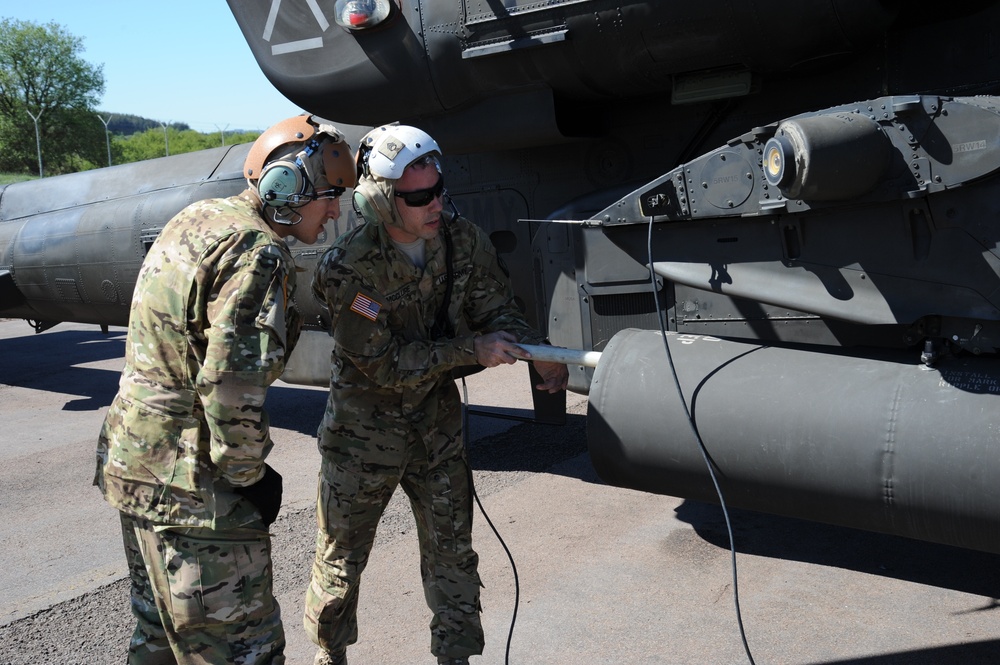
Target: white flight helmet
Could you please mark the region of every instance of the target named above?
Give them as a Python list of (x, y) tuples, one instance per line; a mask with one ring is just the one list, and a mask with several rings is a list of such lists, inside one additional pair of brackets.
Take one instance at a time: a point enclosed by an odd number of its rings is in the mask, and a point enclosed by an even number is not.
[[(413, 126), (401, 125), (387, 125), (373, 129), (362, 139), (358, 154), (359, 175), (370, 175), (389, 180), (398, 180), (403, 174), (406, 167), (425, 156), (432, 155), (439, 159), (442, 153), (436, 141), (424, 131)], [(437, 166), (440, 172), (439, 162)]]
[(441, 173), (441, 151), (436, 141), (424, 131), (412, 126), (400, 125), (386, 125), (374, 129), (361, 139), (356, 158), (358, 180), (354, 191), (353, 200), (355, 209), (365, 220), (402, 228), (403, 224), (395, 200), (395, 184), (408, 166), (423, 159), (432, 159), (436, 169)]

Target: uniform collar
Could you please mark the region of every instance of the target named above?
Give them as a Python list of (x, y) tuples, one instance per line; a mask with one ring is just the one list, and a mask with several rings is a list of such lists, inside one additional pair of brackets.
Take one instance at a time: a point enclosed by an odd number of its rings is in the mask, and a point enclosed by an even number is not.
[[(412, 265), (393, 244), (383, 223), (364, 222), (369, 226), (369, 231), (377, 242), (383, 255), (392, 263), (399, 262), (405, 262), (408, 267)], [(443, 229), (434, 239), (427, 241), (425, 251), (425, 264), (424, 271), (436, 271), (439, 266), (443, 266), (444, 256)]]

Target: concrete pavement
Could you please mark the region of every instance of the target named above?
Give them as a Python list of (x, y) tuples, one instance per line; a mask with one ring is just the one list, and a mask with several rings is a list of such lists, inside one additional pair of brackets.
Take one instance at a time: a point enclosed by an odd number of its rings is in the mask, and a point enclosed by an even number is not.
[[(470, 454), (482, 503), (516, 560), (520, 597), (508, 662), (530, 664), (625, 663), (747, 663), (734, 608), (734, 577), (724, 522), (719, 507), (606, 486), (596, 477), (585, 452), (585, 399), (576, 396), (565, 428), (473, 418)], [(0, 518), (0, 663), (121, 663), (131, 626), (117, 518), (91, 486), (95, 434), (116, 388), (122, 353), (122, 330), (103, 337), (95, 327), (64, 324), (37, 336), (21, 321), (0, 321)], [(968, 664), (1000, 662), (1000, 558), (991, 555), (746, 512), (731, 514), (736, 541), (739, 600), (749, 647), (757, 664)], [(286, 502), (274, 527), (276, 586), (286, 624), (289, 663), (310, 663), (313, 651), (301, 628), (301, 609), (314, 538), (313, 501), (318, 460), (313, 433), (323, 407), (325, 391), (278, 384), (268, 400), (277, 443), (272, 461), (285, 478)], [(352, 665), (430, 664), (427, 612), (420, 589), (415, 530), (401, 492), (384, 518), (361, 593), (361, 640), (348, 651)], [(486, 653), (472, 663), (503, 664), (515, 597), (514, 577), (502, 546), (477, 512), (475, 540), (481, 559)], [(477, 374), (469, 380), (470, 403), (527, 409), (524, 364)]]

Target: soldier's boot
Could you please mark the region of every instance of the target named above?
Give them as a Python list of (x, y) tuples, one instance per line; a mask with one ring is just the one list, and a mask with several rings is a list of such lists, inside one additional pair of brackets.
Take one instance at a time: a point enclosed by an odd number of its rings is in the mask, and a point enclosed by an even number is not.
[(439, 657), (437, 661), (439, 665), (469, 665), (469, 659), (466, 657), (451, 658), (447, 657)]
[(342, 649), (338, 651), (330, 652), (323, 649), (319, 649), (315, 657), (313, 665), (347, 665), (346, 650)]

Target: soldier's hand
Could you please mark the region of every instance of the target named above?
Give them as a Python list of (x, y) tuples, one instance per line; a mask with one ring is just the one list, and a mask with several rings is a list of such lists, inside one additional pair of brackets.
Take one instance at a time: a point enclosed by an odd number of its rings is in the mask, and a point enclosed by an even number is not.
[(512, 354), (521, 351), (516, 344), (517, 338), (512, 334), (506, 331), (499, 331), (479, 336), (474, 339), (474, 348), (477, 362), (486, 367), (495, 367), (501, 364), (513, 364), (518, 359)]
[(533, 361), (534, 366), (543, 379), (543, 383), (537, 384), (535, 388), (551, 393), (555, 393), (566, 389), (568, 385), (568, 369), (566, 365), (554, 362), (538, 361)]

